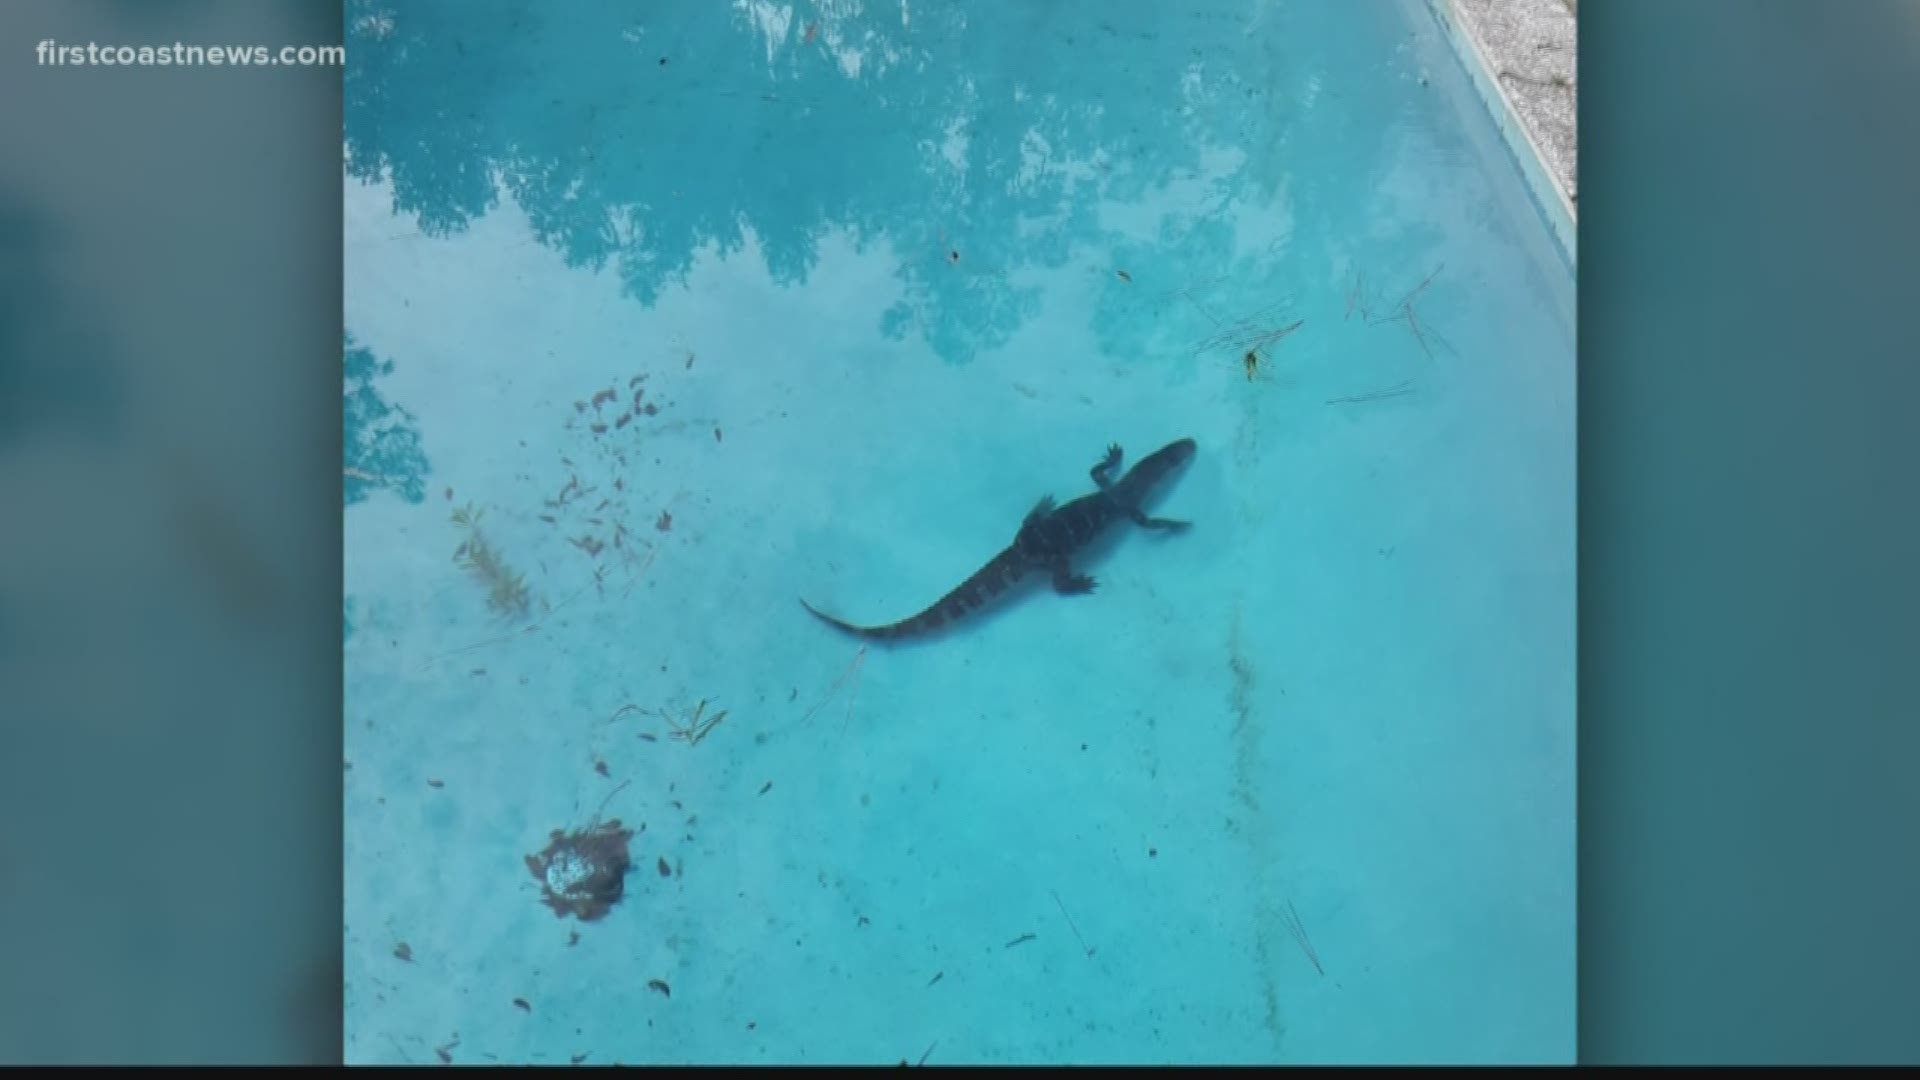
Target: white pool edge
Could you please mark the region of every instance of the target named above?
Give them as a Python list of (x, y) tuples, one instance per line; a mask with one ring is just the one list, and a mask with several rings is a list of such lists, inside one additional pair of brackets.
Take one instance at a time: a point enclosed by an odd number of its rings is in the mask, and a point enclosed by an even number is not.
[(1569, 265), (1577, 268), (1577, 235), (1575, 210), (1568, 192), (1548, 164), (1544, 154), (1497, 75), (1498, 68), (1472, 32), (1456, 0), (1425, 0), (1509, 149), (1520, 166), (1523, 178)]

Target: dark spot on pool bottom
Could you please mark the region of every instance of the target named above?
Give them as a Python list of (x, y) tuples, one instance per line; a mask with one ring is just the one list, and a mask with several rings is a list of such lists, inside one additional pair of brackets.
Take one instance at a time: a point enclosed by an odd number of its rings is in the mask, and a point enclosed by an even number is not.
[(623, 895), (623, 879), (629, 864), (627, 845), (635, 832), (622, 828), (617, 818), (595, 828), (565, 833), (556, 829), (551, 832), (551, 843), (544, 851), (524, 858), (531, 874), (541, 886), (542, 899), (560, 918), (572, 914), (586, 922), (600, 919)]
[(672, 868), (662, 855), (658, 858), (657, 867), (658, 872), (661, 877), (670, 877), (672, 873)]
[(671, 997), (671, 993), (669, 985), (665, 981), (658, 979), (653, 979), (648, 982), (648, 988), (656, 991), (669, 998)]
[(1157, 857), (1157, 848), (1149, 848), (1148, 854), (1151, 859)]
[(522, 998), (517, 997), (513, 999), (513, 1005), (530, 1014), (532, 1010), (529, 1002)]

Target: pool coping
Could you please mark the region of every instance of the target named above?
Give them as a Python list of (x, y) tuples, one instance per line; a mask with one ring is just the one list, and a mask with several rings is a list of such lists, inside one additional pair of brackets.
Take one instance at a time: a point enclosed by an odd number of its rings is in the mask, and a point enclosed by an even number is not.
[[(1522, 172), (1526, 184), (1569, 264), (1577, 266), (1576, 160), (1577, 138), (1569, 136), (1559, 154), (1548, 153), (1547, 125), (1554, 110), (1575, 111), (1577, 80), (1573, 71), (1577, 32), (1577, 9), (1574, 0), (1497, 0), (1501, 24), (1496, 26), (1488, 6), (1468, 0), (1425, 0)], [(1568, 68), (1564, 85), (1532, 79), (1519, 73), (1539, 63), (1531, 54), (1542, 50), (1566, 56)]]

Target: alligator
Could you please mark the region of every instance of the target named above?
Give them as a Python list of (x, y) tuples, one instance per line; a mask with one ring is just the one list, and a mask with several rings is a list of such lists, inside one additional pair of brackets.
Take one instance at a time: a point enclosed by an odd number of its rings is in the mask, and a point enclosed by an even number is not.
[(1012, 542), (965, 581), (920, 613), (898, 622), (880, 626), (858, 626), (825, 613), (802, 598), (800, 603), (814, 616), (843, 631), (868, 640), (896, 640), (930, 634), (978, 610), (1033, 572), (1050, 573), (1053, 590), (1062, 595), (1086, 595), (1096, 590), (1096, 579), (1073, 570), (1072, 558), (1110, 526), (1123, 520), (1151, 530), (1169, 534), (1189, 528), (1190, 522), (1148, 516), (1142, 508), (1147, 498), (1173, 471), (1195, 456), (1196, 443), (1185, 437), (1149, 454), (1116, 480), (1114, 475), (1122, 460), (1122, 448), (1113, 444), (1090, 474), (1098, 490), (1056, 507), (1052, 496), (1043, 496), (1024, 518)]

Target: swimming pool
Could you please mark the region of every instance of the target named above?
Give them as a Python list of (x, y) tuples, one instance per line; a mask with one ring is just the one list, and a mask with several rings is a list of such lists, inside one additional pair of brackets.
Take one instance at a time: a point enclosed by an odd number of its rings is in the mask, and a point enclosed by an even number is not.
[[(1574, 1053), (1574, 276), (1425, 4), (1216, 1), (1128, 10), (1097, 3), (509, 3), (349, 4), (346, 88), (346, 1056), (350, 1062), (1570, 1062)], [(1111, 443), (1129, 465), (1180, 437), (1198, 448), (1150, 510), (1194, 525), (1170, 536), (1122, 523), (1080, 571), (1099, 579), (1091, 596), (1034, 585), (940, 638), (902, 647), (856, 642), (807, 615), (799, 599), (859, 623), (910, 616), (994, 556), (1041, 497), (1078, 498)], [(614, 819), (633, 832), (623, 896), (592, 922), (555, 914), (528, 862), (563, 832)]]

